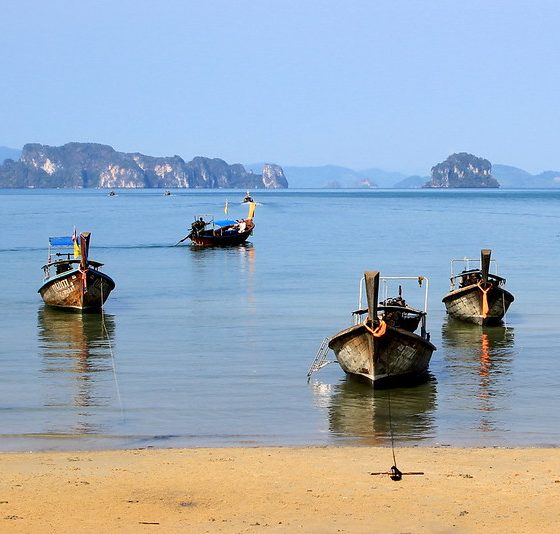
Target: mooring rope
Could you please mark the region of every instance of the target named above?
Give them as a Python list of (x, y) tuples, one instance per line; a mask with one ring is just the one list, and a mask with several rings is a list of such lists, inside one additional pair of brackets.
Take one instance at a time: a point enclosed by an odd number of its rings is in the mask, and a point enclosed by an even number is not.
[(392, 419), (391, 404), (391, 398), (390, 389), (387, 389), (388, 410), (389, 420), (390, 437), (391, 441), (391, 446), (393, 461), (393, 465), (389, 472), (373, 472), (369, 474), (374, 475), (389, 475), (393, 481), (398, 481), (402, 480), (403, 475), (423, 475), (425, 472), (408, 472), (404, 473), (399, 470), (397, 466), (394, 442), (394, 432)]
[(387, 389), (388, 408), (389, 422), (391, 445), (393, 460), (393, 465), (396, 469), (396, 461), (394, 443), (394, 434), (392, 420), (391, 404), (391, 400), (390, 389)]
[(114, 355), (110, 338), (105, 322), (105, 316), (103, 306), (104, 301), (103, 296), (103, 281), (101, 278), (101, 313), (102, 325), (108, 344), (111, 357), (113, 375), (114, 379), (119, 406), (121, 414), (124, 418), (124, 413), (120, 390), (116, 372), (116, 367)]

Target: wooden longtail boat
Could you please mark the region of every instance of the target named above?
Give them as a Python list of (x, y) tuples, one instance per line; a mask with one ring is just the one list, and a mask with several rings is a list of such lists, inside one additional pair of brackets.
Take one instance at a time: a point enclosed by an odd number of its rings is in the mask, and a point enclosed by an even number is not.
[[(51, 306), (76, 310), (100, 310), (110, 293), (115, 287), (114, 281), (108, 276), (100, 271), (103, 264), (88, 258), (90, 237), (90, 232), (84, 232), (77, 236), (53, 237), (49, 238), (49, 247), (47, 264), (43, 266), (44, 274), (44, 283), (38, 291), (46, 304)], [(68, 247), (72, 247), (74, 252), (68, 252)], [(61, 248), (65, 252), (60, 252)]]
[[(503, 318), (514, 298), (504, 287), (506, 280), (496, 274), (490, 273), (491, 257), (491, 250), (484, 248), (481, 252), (480, 269), (470, 269), (470, 263), (478, 260), (466, 258), (462, 260), (452, 260), (451, 264), (450, 291), (442, 300), (450, 317), (479, 325), (496, 325), (501, 323)], [(454, 266), (455, 262), (464, 262), (464, 269), (458, 274), (454, 275)]]
[(194, 221), (191, 225), (191, 230), (188, 235), (179, 241), (177, 245), (189, 238), (193, 245), (205, 247), (220, 246), (233, 246), (245, 243), (255, 228), (254, 219), (254, 215), (256, 204), (250, 201), (248, 215), (245, 219), (234, 220), (230, 219), (216, 220), (212, 216), (196, 215)]
[[(399, 297), (390, 299), (386, 297), (378, 306), (379, 272), (366, 272), (360, 284), (359, 309), (353, 313), (355, 324), (333, 336), (327, 346), (333, 350), (342, 369), (350, 376), (371, 384), (375, 387), (380, 387), (421, 380), (428, 377), (427, 372), (432, 353), (436, 348), (429, 340), (430, 336), (426, 329), (428, 280), (423, 277), (385, 277), (381, 279), (385, 284), (392, 280), (417, 280), (421, 285), (425, 283), (424, 311), (409, 307), (403, 299), (399, 286)], [(361, 304), (364, 281), (368, 306), (367, 309), (361, 309)], [(361, 322), (361, 317), (367, 313), (367, 318)], [(420, 325), (420, 335), (414, 332)]]

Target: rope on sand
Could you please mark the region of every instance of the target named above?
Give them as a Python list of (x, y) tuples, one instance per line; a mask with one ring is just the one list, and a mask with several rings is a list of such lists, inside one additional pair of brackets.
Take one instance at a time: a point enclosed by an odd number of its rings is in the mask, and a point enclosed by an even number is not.
[(389, 471), (385, 472), (373, 472), (369, 475), (389, 475), (393, 481), (400, 481), (403, 475), (424, 475), (424, 472), (408, 472), (404, 473), (399, 470), (397, 466), (394, 443), (394, 433), (392, 420), (391, 405), (391, 400), (390, 389), (387, 389), (388, 409), (390, 434), (392, 455), (393, 459), (393, 465)]

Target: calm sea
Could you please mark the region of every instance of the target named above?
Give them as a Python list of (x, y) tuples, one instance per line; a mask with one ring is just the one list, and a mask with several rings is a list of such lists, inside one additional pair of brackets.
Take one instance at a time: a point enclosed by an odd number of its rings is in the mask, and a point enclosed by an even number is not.
[[(157, 190), (120, 190), (114, 198), (99, 190), (0, 190), (0, 450), (32, 450), (196, 446), (389, 444), (391, 425), (397, 445), (559, 446), (560, 442), (560, 311), (557, 281), (560, 238), (560, 191), (256, 191), (256, 230), (247, 247), (197, 250), (174, 244), (186, 234), (195, 214), (223, 215), (224, 200), (229, 200), (230, 216), (237, 218), (247, 213), (242, 191), (173, 191), (170, 197)], [(430, 367), (433, 380), (419, 387), (374, 392), (365, 385), (350, 383), (336, 363), (323, 369), (307, 383), (306, 372), (323, 338), (348, 326), (357, 303), (359, 281), (364, 270), (380, 270), (382, 275), (427, 276), (430, 284), (428, 328), (436, 348)], [(38, 293), (49, 236), (71, 234), (74, 225), (81, 231), (92, 231), (91, 255), (117, 283), (102, 315), (64, 313), (45, 308)], [(491, 248), (499, 270), (516, 299), (508, 313), (506, 327), (483, 328), (448, 322), (441, 299), (448, 289), (451, 258), (478, 257), (482, 248)], [(414, 305), (417, 288), (406, 286), (404, 295)]]

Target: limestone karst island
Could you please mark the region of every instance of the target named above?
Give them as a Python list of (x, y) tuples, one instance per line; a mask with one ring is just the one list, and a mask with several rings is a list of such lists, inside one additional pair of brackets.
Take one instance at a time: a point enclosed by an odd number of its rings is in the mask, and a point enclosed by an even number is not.
[(59, 147), (36, 144), (25, 144), (18, 162), (8, 158), (0, 168), (0, 187), (7, 188), (229, 188), (252, 189), (281, 189), (289, 186), (281, 166), (264, 163), (261, 174), (248, 171), (240, 164), (229, 165), (224, 160), (196, 157), (187, 163), (180, 156), (166, 157), (152, 157), (137, 153), (126, 153), (115, 151), (111, 146), (92, 143), (69, 143)]
[(422, 187), (427, 188), (497, 188), (500, 186), (498, 182), (492, 175), (492, 165), (488, 160), (465, 153), (458, 153), (450, 155), (445, 161), (432, 167), (431, 179)]
[(136, 152), (128, 153), (116, 151), (110, 145), (71, 142), (57, 147), (34, 143), (25, 145), (22, 150), (0, 147), (0, 188), (185, 188), (208, 189), (233, 188), (250, 190), (294, 188), (309, 189), (361, 189), (384, 188), (410, 189), (419, 188), (442, 189), (465, 188), (560, 188), (560, 171), (546, 171), (533, 175), (521, 169), (507, 165), (493, 164), (488, 160), (466, 152), (456, 153), (432, 167), (430, 176), (408, 175), (394, 171), (385, 171), (377, 168), (357, 170), (333, 165), (310, 167), (282, 166), (270, 163), (262, 163), (250, 165), (230, 164), (219, 158), (196, 157), (189, 162), (177, 155), (168, 157), (153, 157)]

